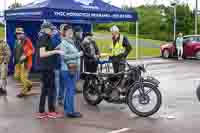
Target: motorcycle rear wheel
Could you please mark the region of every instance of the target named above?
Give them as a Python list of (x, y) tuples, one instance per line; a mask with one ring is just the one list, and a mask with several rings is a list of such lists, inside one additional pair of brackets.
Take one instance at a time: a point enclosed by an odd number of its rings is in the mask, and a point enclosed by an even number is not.
[[(145, 92), (143, 96), (140, 93), (135, 96), (133, 95), (137, 93), (138, 90), (139, 92), (141, 87), (140, 84), (136, 84), (134, 87), (133, 89), (132, 87), (128, 95), (127, 99), (128, 105), (131, 111), (137, 115), (141, 117), (148, 117), (154, 114), (160, 109), (162, 102), (162, 97), (161, 93), (158, 88), (154, 85), (150, 83), (145, 83), (147, 82), (143, 83), (144, 84), (144, 88), (148, 88), (148, 91)], [(147, 111), (142, 111), (138, 109), (136, 105), (134, 105), (133, 99), (138, 98), (138, 103), (140, 104), (139, 106), (140, 108), (144, 107), (149, 104), (152, 100), (149, 94), (152, 92), (154, 92), (155, 95), (157, 100), (156, 99), (155, 106), (153, 106), (153, 108)]]
[[(89, 80), (91, 81), (85, 81), (84, 85), (83, 86), (83, 96), (86, 102), (90, 105), (95, 106), (99, 104), (100, 104), (103, 99), (100, 95), (97, 90), (98, 89), (94, 87), (97, 87), (93, 84), (91, 84), (95, 82), (93, 81)], [(92, 98), (95, 97), (97, 98)]]

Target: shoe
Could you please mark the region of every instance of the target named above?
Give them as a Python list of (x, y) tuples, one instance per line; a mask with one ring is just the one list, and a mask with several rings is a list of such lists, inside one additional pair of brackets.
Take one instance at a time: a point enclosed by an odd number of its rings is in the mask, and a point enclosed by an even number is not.
[(2, 90), (3, 95), (6, 96), (7, 96), (7, 91), (6, 90)]
[(67, 114), (67, 117), (72, 118), (81, 118), (82, 116), (83, 115), (79, 112), (73, 112), (75, 113), (71, 113)]
[(64, 105), (63, 100), (58, 100), (58, 104), (59, 106), (63, 106)]
[(26, 95), (22, 93), (20, 93), (16, 96), (19, 98), (25, 97)]
[(0, 88), (0, 96), (1, 96), (5, 95), (3, 94), (3, 90), (4, 89)]
[(48, 113), (47, 114), (48, 118), (56, 119), (57, 118), (62, 118), (64, 116), (63, 113), (54, 112), (50, 112)]
[(42, 119), (47, 118), (47, 113), (45, 112), (43, 113), (37, 113), (36, 116), (37, 119)]
[(76, 89), (76, 93), (79, 94), (83, 92), (82, 90), (78, 89)]
[(0, 96), (7, 96), (7, 91), (2, 89), (1, 87), (0, 89)]
[(28, 92), (30, 92), (33, 86), (31, 85), (30, 85), (26, 88), (28, 88), (27, 91)]

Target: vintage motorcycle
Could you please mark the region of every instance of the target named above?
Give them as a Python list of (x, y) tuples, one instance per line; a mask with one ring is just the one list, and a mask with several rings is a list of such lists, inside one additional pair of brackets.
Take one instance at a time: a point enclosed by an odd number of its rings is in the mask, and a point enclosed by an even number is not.
[(145, 76), (146, 72), (146, 69), (144, 64), (140, 65), (136, 65), (134, 66), (127, 63), (126, 63), (128, 69), (126, 71), (117, 73), (91, 73), (85, 72), (81, 74), (81, 79), (85, 80), (83, 87), (83, 94), (84, 98), (89, 105), (91, 105), (95, 106), (101, 103), (102, 99), (110, 103), (120, 104), (124, 103), (128, 105), (131, 111), (137, 115), (143, 117), (147, 117), (154, 114), (155, 113), (159, 110), (162, 103), (162, 96), (160, 91), (159, 90), (159, 86), (160, 82), (156, 79), (153, 77), (149, 76)]

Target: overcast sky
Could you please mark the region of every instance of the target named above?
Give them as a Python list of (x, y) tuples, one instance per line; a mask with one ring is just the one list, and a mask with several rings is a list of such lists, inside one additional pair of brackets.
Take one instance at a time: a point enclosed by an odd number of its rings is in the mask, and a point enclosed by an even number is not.
[[(146, 2), (151, 3), (153, 3), (154, 0), (103, 0), (106, 1), (111, 1), (112, 4), (120, 7), (123, 3), (125, 3), (129, 5), (131, 4), (135, 7), (146, 3)], [(0, 0), (0, 11), (4, 10), (4, 1), (8, 1), (6, 2), (7, 6), (7, 7), (13, 3), (15, 2), (15, 0), (4, 0)], [(197, 0), (180, 0), (180, 1), (190, 3), (188, 4), (192, 7), (195, 7), (195, 1)], [(169, 5), (170, 1), (175, 1), (173, 0), (157, 0), (159, 4), (160, 3), (164, 3), (165, 5)], [(21, 4), (26, 4), (37, 0), (16, 0), (18, 2), (23, 3)], [(199, 2), (199, 8), (200, 6), (200, 0)]]

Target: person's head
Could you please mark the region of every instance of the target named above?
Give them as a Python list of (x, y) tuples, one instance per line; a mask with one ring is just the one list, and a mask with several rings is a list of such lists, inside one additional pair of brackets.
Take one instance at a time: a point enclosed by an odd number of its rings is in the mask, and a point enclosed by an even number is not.
[(111, 27), (110, 30), (112, 34), (112, 38), (115, 39), (116, 39), (120, 36), (120, 32), (119, 28), (115, 25)]
[(177, 35), (180, 37), (184, 36), (183, 35), (181, 32)]
[(81, 27), (78, 26), (74, 28), (74, 37), (77, 39), (82, 39), (83, 37), (83, 31)]
[(52, 35), (53, 31), (53, 25), (49, 22), (44, 22), (41, 26), (41, 28), (42, 32), (43, 32), (49, 35)]
[(24, 30), (23, 28), (20, 27), (16, 28), (16, 33), (15, 31), (17, 40), (22, 40), (20, 39), (24, 38), (25, 35)]
[(84, 38), (85, 38), (89, 40), (93, 40), (93, 34), (91, 32), (88, 32), (84, 33)]
[(58, 34), (59, 32), (59, 31), (56, 26), (54, 26), (52, 27), (53, 31), (53, 34)]
[(71, 25), (65, 24), (63, 26), (62, 24), (61, 32), (64, 38), (67, 39), (72, 39), (73, 37), (73, 30)]

